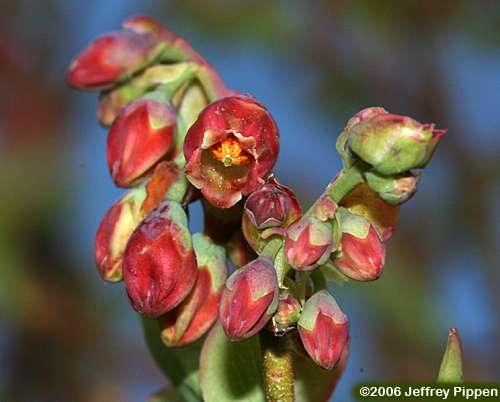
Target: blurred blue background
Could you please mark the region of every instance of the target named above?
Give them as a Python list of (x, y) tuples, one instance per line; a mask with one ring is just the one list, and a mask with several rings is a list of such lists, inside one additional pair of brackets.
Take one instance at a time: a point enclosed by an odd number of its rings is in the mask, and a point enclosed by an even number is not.
[(116, 402), (140, 401), (166, 383), (145, 349), (137, 316), (132, 312), (122, 285), (103, 285), (93, 265), (93, 236), (101, 217), (120, 193), (109, 178), (105, 158), (105, 130), (95, 122), (96, 94), (71, 91), (64, 83), (65, 70), (73, 57), (99, 34), (118, 29), (122, 20), (134, 14), (150, 14), (187, 39), (213, 64), (231, 88), (252, 94), (272, 112), (281, 130), (282, 146), (276, 173), (281, 182), (294, 188), (305, 206), (310, 205), (341, 167), (334, 143), (348, 118), (362, 108), (375, 105), (450, 129), (425, 171), (417, 195), (402, 208), (398, 229), (389, 244), (385, 274), (377, 283), (350, 283), (332, 290), (350, 319), (352, 340), (350, 360), (334, 399), (348, 402), (353, 385), (368, 380), (434, 380), (450, 326), (460, 329), (465, 352), (465, 377), (472, 381), (499, 381), (500, 364), (500, 179), (500, 3), (484, 1), (328, 1), (244, 0), (96, 1), (0, 1), (0, 302), (0, 401), (27, 401)]

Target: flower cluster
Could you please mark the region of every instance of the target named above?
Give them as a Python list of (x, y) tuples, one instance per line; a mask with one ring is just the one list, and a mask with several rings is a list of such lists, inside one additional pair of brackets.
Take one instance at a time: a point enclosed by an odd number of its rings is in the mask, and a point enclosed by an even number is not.
[[(82, 52), (69, 67), (68, 82), (77, 88), (101, 91), (98, 109), (98, 120), (108, 128), (107, 157), (109, 171), (115, 184), (127, 191), (107, 212), (98, 228), (95, 244), (96, 263), (101, 277), (110, 283), (123, 280), (132, 306), (139, 314), (158, 320), (163, 341), (167, 347), (183, 346), (199, 339), (219, 320), (230, 341), (244, 340), (266, 330), (278, 337), (296, 331), (306, 352), (318, 365), (330, 370), (335, 367), (348, 344), (350, 323), (327, 287), (327, 279), (369, 281), (380, 278), (386, 257), (386, 243), (395, 230), (400, 206), (415, 193), (421, 169), (428, 163), (444, 131), (435, 129), (432, 124), (421, 124), (410, 118), (389, 113), (381, 108), (366, 108), (349, 120), (337, 143), (337, 149), (344, 161), (344, 167), (312, 206), (304, 213), (293, 191), (279, 182), (272, 173), (279, 151), (279, 132), (270, 112), (254, 98), (228, 90), (213, 68), (185, 41), (148, 17), (135, 17), (124, 22), (122, 31), (103, 35)], [(189, 203), (201, 198), (205, 209), (205, 232), (191, 235), (187, 210)], [(226, 261), (229, 257), (237, 268), (228, 276)], [(213, 225), (226, 236), (214, 236)]]

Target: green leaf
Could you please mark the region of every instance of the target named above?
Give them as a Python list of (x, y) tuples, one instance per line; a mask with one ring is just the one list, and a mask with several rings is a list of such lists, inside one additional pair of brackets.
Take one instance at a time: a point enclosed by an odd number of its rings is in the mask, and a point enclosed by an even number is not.
[(181, 348), (169, 348), (164, 345), (161, 340), (160, 330), (157, 321), (141, 317), (142, 321), (145, 339), (148, 347), (155, 361), (158, 366), (172, 382), (176, 386), (177, 392), (185, 402), (202, 402), (200, 385), (199, 384), (199, 356), (201, 349), (201, 341), (192, 344)]
[(261, 353), (259, 337), (255, 336), (244, 341), (232, 342), (226, 336), (220, 323), (218, 322), (210, 332), (203, 346), (200, 358), (200, 372), (203, 397), (206, 402), (265, 402), (261, 379)]
[(444, 354), (441, 363), (437, 380), (438, 383), (459, 383), (463, 382), (462, 352), (461, 342), (457, 328), (451, 328), (449, 332), (447, 346)]
[(168, 387), (152, 394), (148, 397), (147, 402), (184, 402), (183, 400), (178, 394), (176, 390), (173, 386), (168, 386)]
[(344, 370), (348, 355), (348, 348), (346, 347), (337, 366), (331, 370), (324, 369), (314, 363), (305, 353), (301, 345), (298, 345), (294, 354), (294, 361), (295, 381), (294, 390), (296, 402), (327, 402), (330, 398)]

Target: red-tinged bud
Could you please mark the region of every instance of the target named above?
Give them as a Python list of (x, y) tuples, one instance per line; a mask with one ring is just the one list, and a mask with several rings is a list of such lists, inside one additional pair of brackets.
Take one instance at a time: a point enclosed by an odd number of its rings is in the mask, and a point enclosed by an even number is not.
[(142, 98), (131, 103), (122, 111), (114, 122), (109, 132), (107, 142), (107, 157), (109, 170), (115, 184), (120, 187), (127, 187), (131, 185), (158, 162), (169, 150), (173, 143), (176, 124), (175, 112), (170, 104), (156, 99)]
[(293, 191), (287, 187), (282, 186), (274, 177), (270, 177), (267, 182), (256, 189), (248, 198), (245, 204), (245, 213), (252, 224), (259, 230), (272, 227), (284, 227), (294, 222), (302, 216), (301, 208)]
[(272, 323), (271, 328), (274, 334), (278, 336), (284, 335), (287, 332), (292, 329), (295, 323), (299, 320), (302, 308), (301, 304), (293, 294), (288, 291), (281, 291), (279, 297), (278, 308), (272, 319)]
[(314, 216), (306, 216), (297, 222), (291, 225), (286, 232), (285, 237), (284, 251), (288, 262), (292, 267), (298, 270), (308, 271), (313, 269), (327, 261), (332, 251), (333, 242), (333, 238), (332, 234), (333, 230), (331, 223), (322, 221)]
[(185, 61), (187, 60), (199, 63), (206, 63), (205, 59), (197, 52), (192, 47), (188, 41), (169, 30), (158, 21), (148, 16), (135, 16), (125, 20), (122, 24), (123, 28), (131, 31), (162, 42), (168, 45), (166, 51), (168, 59), (176, 61)]
[(402, 173), (411, 169), (424, 167), (430, 159), (439, 141), (446, 131), (435, 129), (434, 124), (422, 124), (408, 117), (388, 113), (379, 108), (371, 108), (366, 111), (359, 112), (366, 115), (359, 116), (359, 122), (352, 124), (348, 129), (348, 136), (347, 140), (348, 146), (352, 152), (365, 162), (373, 166), (374, 170), (383, 175), (389, 175)]
[(335, 266), (345, 275), (352, 279), (360, 281), (369, 281), (378, 279), (382, 273), (385, 261), (386, 249), (377, 232), (367, 219), (361, 216), (353, 214), (342, 208), (339, 208), (337, 215), (342, 233), (340, 250), (334, 261)]
[(147, 195), (144, 187), (139, 187), (132, 190), (121, 198), (107, 211), (100, 224), (95, 237), (94, 251), (97, 268), (101, 276), (105, 281), (116, 282), (122, 280), (122, 262), (123, 254), (130, 236), (142, 219), (141, 206)]
[(266, 242), (262, 237), (262, 233), (265, 229), (281, 227), (285, 228), (299, 219), (302, 215), (302, 211), (294, 193), (291, 189), (280, 184), (274, 177), (270, 177), (267, 181), (250, 194), (245, 203), (242, 221), (242, 228), (245, 238), (255, 251), (259, 252), (264, 246)]
[(348, 120), (347, 124), (345, 129), (348, 130), (353, 126), (358, 123), (365, 120), (381, 115), (389, 113), (383, 108), (381, 107), (370, 107), (364, 109), (357, 113), (352, 117)]
[(135, 73), (153, 63), (160, 55), (165, 46), (149, 37), (130, 31), (120, 31), (105, 34), (94, 41), (84, 51), (78, 55), (70, 65), (67, 77), (68, 83), (76, 88), (95, 90), (108, 88), (121, 81), (130, 77)]
[(336, 210), (338, 206), (333, 199), (329, 196), (325, 195), (320, 198), (314, 206), (313, 215), (322, 221), (329, 221), (333, 219), (335, 215)]
[(224, 248), (213, 243), (209, 238), (197, 233), (192, 238), (198, 266), (198, 274), (195, 286), (189, 295), (179, 306), (162, 317), (160, 323), (162, 340), (168, 346), (183, 346), (195, 341), (205, 334), (217, 319), (221, 295), (227, 275), (227, 271)]
[(389, 240), (395, 230), (399, 214), (399, 207), (390, 204), (383, 200), (378, 193), (371, 189), (368, 184), (362, 183), (353, 190), (342, 200), (341, 205), (345, 207), (351, 213), (365, 217), (374, 227), (383, 241)]
[(165, 38), (174, 41), (177, 37), (175, 34), (169, 31), (158, 21), (151, 17), (138, 15), (139, 16), (134, 16), (127, 19), (122, 23), (122, 28), (141, 34), (162, 34)]
[(153, 210), (132, 234), (126, 248), (123, 261), (124, 277), (127, 292), (133, 307), (136, 311), (150, 318), (156, 318), (170, 311), (181, 303), (187, 296), (193, 287), (197, 276), (197, 268), (195, 255), (193, 250), (185, 212), (179, 203), (166, 201)]
[(100, 97), (98, 107), (98, 119), (101, 124), (105, 126), (110, 126), (124, 107), (132, 101), (142, 96), (146, 93), (154, 90), (161, 85), (161, 91), (165, 99), (172, 99), (174, 94), (184, 85), (193, 79), (201, 67), (193, 62), (185, 62), (165, 65), (165, 64), (151, 66), (129, 81), (121, 85), (113, 87), (111, 90), (103, 92)]
[(347, 317), (341, 310), (335, 300), (325, 289), (314, 294), (311, 298), (306, 301), (302, 313), (298, 322), (298, 329), (301, 340), (308, 354), (317, 364), (326, 369), (330, 369), (334, 368), (348, 342), (349, 325)]
[(277, 127), (271, 115), (262, 105), (252, 98), (240, 95), (224, 98), (209, 105), (201, 112), (198, 118), (188, 131), (184, 144), (184, 155), (187, 161), (186, 172), (188, 179), (195, 187), (200, 189), (207, 200), (215, 206), (221, 208), (228, 208), (234, 205), (241, 199), (242, 195), (248, 195), (264, 182), (263, 178), (269, 173), (277, 160), (279, 148), (279, 136)]
[(384, 176), (370, 171), (364, 174), (369, 186), (375, 191), (376, 191), (383, 200), (392, 205), (399, 205), (405, 202), (413, 196), (417, 189), (417, 185), (420, 178), (420, 174), (410, 172), (398, 175), (388, 176)]
[(254, 335), (264, 327), (276, 310), (278, 302), (278, 287), (275, 269), (271, 261), (264, 258), (258, 258), (233, 273), (227, 280), (222, 296), (219, 313), (219, 317), (225, 332), (231, 341), (246, 339)]

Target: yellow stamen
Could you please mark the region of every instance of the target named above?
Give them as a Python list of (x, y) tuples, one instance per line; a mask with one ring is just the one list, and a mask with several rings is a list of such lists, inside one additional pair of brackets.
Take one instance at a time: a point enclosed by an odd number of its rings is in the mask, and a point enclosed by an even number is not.
[(244, 165), (250, 162), (249, 154), (242, 149), (240, 144), (236, 138), (230, 136), (225, 139), (212, 147), (211, 151), (215, 158), (223, 163), (225, 167), (234, 166), (239, 166)]

